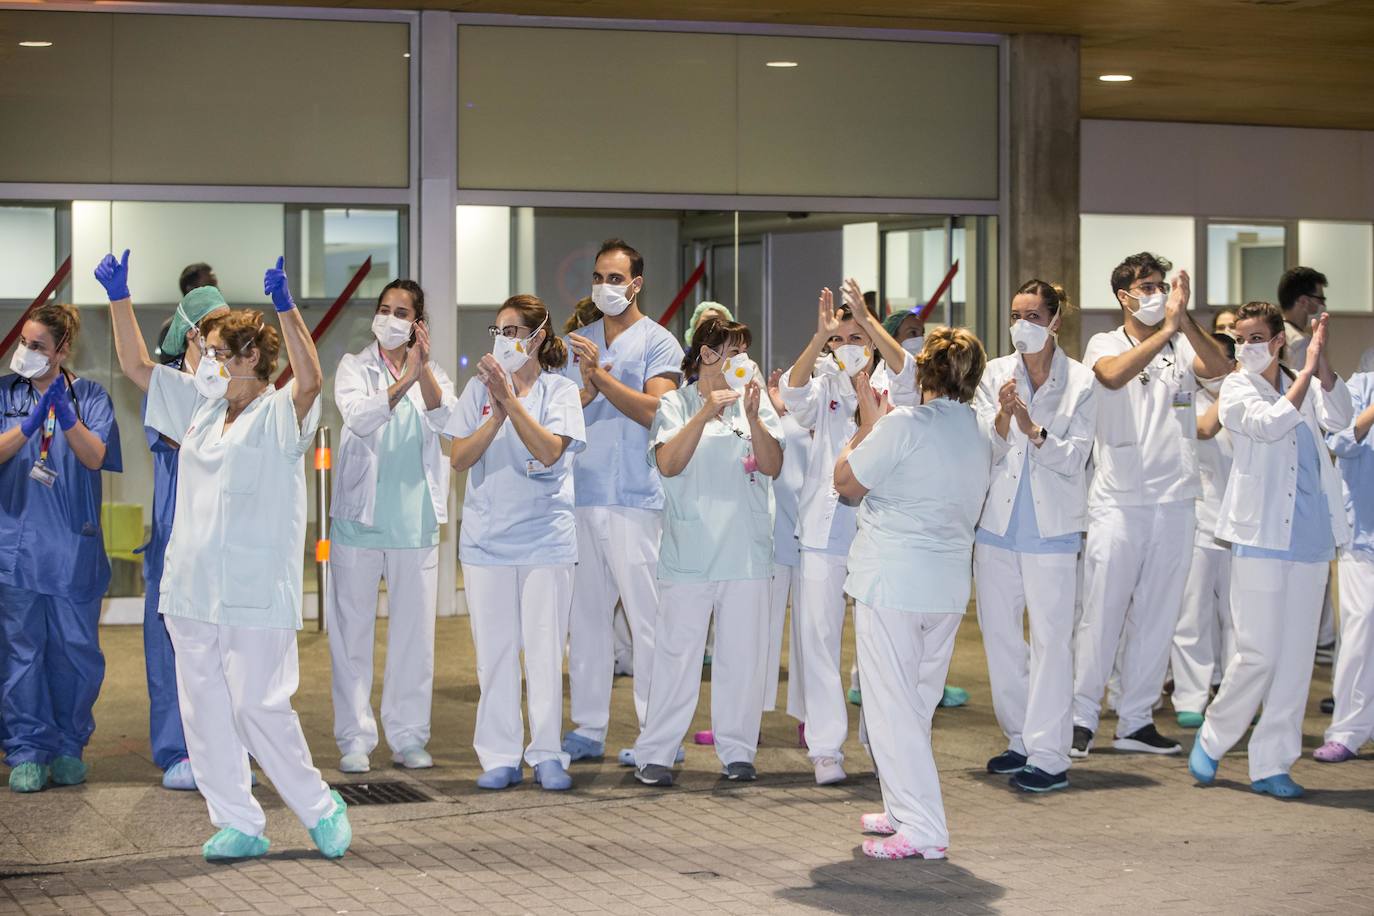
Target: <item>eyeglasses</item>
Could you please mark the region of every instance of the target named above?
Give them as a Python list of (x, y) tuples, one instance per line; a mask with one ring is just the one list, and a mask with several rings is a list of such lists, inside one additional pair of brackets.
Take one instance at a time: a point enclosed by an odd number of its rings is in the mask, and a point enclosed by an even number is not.
[(1143, 282), (1131, 288), (1148, 296), (1156, 293), (1167, 292), (1169, 288), (1167, 283), (1163, 283)]
[(493, 338), (500, 336), (510, 339), (526, 339), (531, 336), (533, 332), (529, 329), (518, 325), (511, 325), (500, 327), (492, 325), (488, 327), (488, 333)]
[(1315, 300), (1321, 302), (1324, 306), (1327, 301), (1325, 295), (1307, 294), (1307, 298)]
[(202, 347), (203, 356), (211, 360), (219, 362), (226, 362), (238, 355), (230, 347), (214, 347), (206, 345)]

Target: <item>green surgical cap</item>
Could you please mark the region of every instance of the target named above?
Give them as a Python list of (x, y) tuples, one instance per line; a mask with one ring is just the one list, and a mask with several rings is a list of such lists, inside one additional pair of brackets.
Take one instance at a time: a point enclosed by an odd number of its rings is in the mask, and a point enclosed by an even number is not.
[(913, 312), (910, 310), (900, 310), (892, 313), (883, 321), (883, 326), (887, 333), (895, 338), (899, 327), (904, 319)]
[(703, 314), (713, 310), (722, 313), (728, 321), (734, 321), (733, 315), (727, 307), (720, 303), (711, 301), (703, 301), (694, 309), (683, 336), (685, 345), (690, 348), (695, 330)]
[(176, 356), (183, 355), (186, 347), (186, 335), (191, 328), (197, 325), (210, 313), (218, 309), (227, 309), (228, 305), (218, 288), (211, 286), (204, 286), (192, 290), (185, 295), (179, 304), (165, 338), (159, 349), (161, 354)]

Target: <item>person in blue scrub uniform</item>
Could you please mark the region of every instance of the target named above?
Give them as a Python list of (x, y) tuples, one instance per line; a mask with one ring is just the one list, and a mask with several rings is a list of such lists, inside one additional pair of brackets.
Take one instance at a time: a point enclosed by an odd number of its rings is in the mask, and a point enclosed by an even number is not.
[(70, 786), (84, 782), (88, 772), (81, 755), (95, 727), (92, 710), (104, 676), (104, 660), (98, 644), (98, 624), (102, 597), (111, 577), (100, 526), (101, 470), (123, 470), (113, 404), (106, 390), (94, 381), (77, 377), (67, 367), (79, 327), (79, 315), (71, 305), (49, 304), (36, 309), (23, 326), (9, 374), (0, 377), (0, 623), (4, 679), (0, 689), (0, 717), (5, 722), (4, 751), (12, 791), (37, 792), (50, 783)]

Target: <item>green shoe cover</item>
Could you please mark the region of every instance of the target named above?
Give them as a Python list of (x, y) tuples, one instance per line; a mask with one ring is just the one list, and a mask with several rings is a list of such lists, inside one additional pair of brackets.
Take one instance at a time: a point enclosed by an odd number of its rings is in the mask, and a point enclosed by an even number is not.
[(9, 787), (13, 792), (22, 793), (31, 793), (41, 791), (48, 783), (50, 776), (50, 770), (48, 766), (34, 762), (27, 762), (20, 764), (12, 769), (9, 776)]
[(270, 846), (270, 841), (264, 836), (250, 836), (234, 828), (228, 827), (222, 829), (208, 840), (203, 846), (202, 850), (204, 858), (207, 862), (233, 861), (260, 857), (266, 854)]
[(317, 825), (309, 830), (310, 835), (319, 850), (326, 858), (335, 859), (342, 857), (347, 851), (351, 843), (352, 831), (346, 812), (346, 804), (338, 792), (331, 789), (330, 794), (336, 806), (332, 813), (320, 820)]
[(947, 708), (956, 707), (960, 707), (966, 704), (969, 699), (969, 695), (967, 691), (961, 688), (952, 686), (944, 686), (943, 695), (939, 705)]
[(69, 786), (78, 785), (86, 781), (88, 770), (87, 765), (78, 758), (67, 756), (57, 756), (51, 764), (51, 775), (53, 783), (60, 786)]

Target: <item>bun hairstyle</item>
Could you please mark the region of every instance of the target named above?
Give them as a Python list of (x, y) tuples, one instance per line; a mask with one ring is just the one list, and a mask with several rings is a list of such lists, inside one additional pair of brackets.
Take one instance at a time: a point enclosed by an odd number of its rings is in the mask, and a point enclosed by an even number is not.
[(27, 319), (43, 324), (53, 339), (55, 352), (61, 350), (65, 344), (72, 348), (80, 328), (80, 314), (74, 305), (63, 303), (48, 303), (36, 308)]
[(571, 333), (600, 320), (603, 316), (589, 296), (580, 299), (576, 304), (572, 313), (563, 325), (563, 334)]
[(697, 328), (692, 337), (692, 342), (685, 355), (682, 364), (682, 374), (685, 379), (692, 380), (698, 376), (703, 348), (722, 351), (733, 343), (746, 350), (752, 343), (752, 335), (747, 325), (717, 317), (710, 317)]
[(1068, 311), (1073, 308), (1062, 285), (1054, 284), (1038, 279), (1031, 279), (1025, 283), (1016, 291), (1015, 295), (1028, 294), (1039, 296), (1052, 317)]
[(562, 368), (567, 362), (567, 349), (564, 341), (553, 332), (547, 308), (540, 298), (529, 294), (518, 294), (507, 299), (498, 310), (498, 316), (502, 311), (513, 310), (520, 316), (520, 324), (532, 333), (541, 328), (545, 335), (536, 355), (541, 369), (550, 370)]
[(975, 335), (966, 329), (945, 327), (931, 331), (927, 334), (923, 350), (916, 358), (922, 390), (965, 403), (972, 399), (983, 374), (987, 359), (983, 345)]
[(262, 312), (255, 309), (239, 309), (225, 315), (206, 318), (201, 324), (200, 331), (203, 340), (207, 340), (212, 331), (218, 331), (226, 347), (239, 357), (246, 356), (251, 349), (258, 348), (258, 358), (254, 368), (254, 374), (260, 381), (267, 382), (276, 365), (280, 349), (280, 335), (276, 328), (264, 325)]

